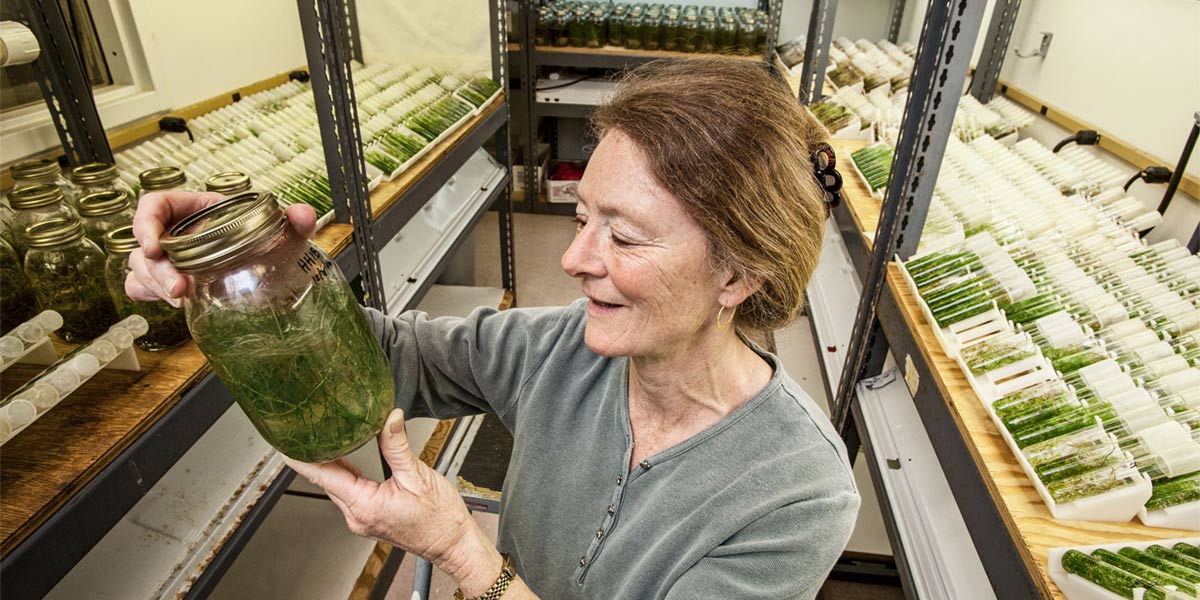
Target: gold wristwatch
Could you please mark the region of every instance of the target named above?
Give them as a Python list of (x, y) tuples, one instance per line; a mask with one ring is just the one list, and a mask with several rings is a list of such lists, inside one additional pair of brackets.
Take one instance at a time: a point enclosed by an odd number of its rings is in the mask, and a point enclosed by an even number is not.
[(503, 560), (503, 564), (501, 572), (498, 578), (486, 592), (480, 596), (470, 599), (466, 599), (461, 589), (456, 590), (454, 597), (457, 600), (496, 600), (500, 599), (516, 576), (511, 564), (511, 559), (509, 553), (500, 553)]

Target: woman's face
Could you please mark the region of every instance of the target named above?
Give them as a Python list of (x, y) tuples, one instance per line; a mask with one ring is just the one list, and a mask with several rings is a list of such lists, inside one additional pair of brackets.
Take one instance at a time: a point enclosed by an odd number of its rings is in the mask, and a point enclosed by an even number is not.
[(707, 237), (678, 201), (654, 180), (639, 148), (621, 131), (610, 131), (598, 145), (578, 187), (577, 219), (579, 223), (576, 237), (561, 259), (565, 272), (581, 280), (583, 292), (588, 298), (585, 342), (592, 351), (604, 356), (669, 356), (686, 351), (705, 329), (714, 327), (722, 293), (730, 276), (713, 271), (709, 263)]

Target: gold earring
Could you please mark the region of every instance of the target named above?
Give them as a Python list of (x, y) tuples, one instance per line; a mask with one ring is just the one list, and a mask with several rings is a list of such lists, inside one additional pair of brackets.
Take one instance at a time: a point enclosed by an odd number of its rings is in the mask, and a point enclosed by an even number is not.
[(737, 308), (736, 304), (731, 310), (731, 316), (723, 325), (721, 321), (723, 311), (727, 308), (722, 304), (717, 316), (716, 324), (717, 330), (725, 330), (732, 324)]

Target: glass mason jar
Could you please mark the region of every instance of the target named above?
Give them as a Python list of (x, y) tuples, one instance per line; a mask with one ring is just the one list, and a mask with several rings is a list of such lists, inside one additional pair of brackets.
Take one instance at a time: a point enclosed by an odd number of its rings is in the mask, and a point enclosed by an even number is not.
[(26, 229), (34, 223), (56, 217), (77, 219), (76, 213), (67, 203), (62, 188), (53, 184), (44, 184), (13, 191), (8, 197), (12, 212), (10, 227), (13, 234), (11, 241), (19, 256), (24, 256), (26, 245), (23, 235)]
[(740, 55), (749, 55), (755, 50), (757, 43), (757, 34), (754, 20), (752, 16), (743, 14), (739, 24), (739, 29), (737, 39), (737, 50)]
[(586, 30), (585, 46), (589, 48), (601, 48), (605, 43), (607, 35), (605, 28), (606, 19), (602, 9), (596, 8), (591, 11), (588, 26)]
[(565, 47), (570, 45), (569, 30), (570, 23), (573, 15), (564, 9), (556, 9), (553, 24), (551, 31), (551, 45), (557, 47)]
[(208, 178), (205, 182), (206, 191), (219, 193), (229, 196), (251, 190), (251, 182), (249, 176), (243, 173), (235, 171), (224, 172), (218, 173)]
[(684, 18), (679, 30), (679, 45), (678, 50), (682, 52), (698, 52), (703, 45), (703, 40), (700, 33), (700, 25), (697, 15), (693, 14), (686, 14)]
[(733, 16), (730, 14), (723, 17), (719, 26), (717, 40), (717, 50), (724, 52), (734, 50), (738, 43), (738, 27), (737, 22)]
[(757, 11), (755, 18), (755, 54), (765, 54), (766, 50), (766, 35), (768, 27), (768, 19), (767, 14), (763, 11)]
[(36, 316), (40, 311), (33, 289), (25, 275), (21, 262), (12, 246), (0, 239), (0, 335), (5, 334), (22, 323)]
[(193, 278), (183, 300), (192, 336), (256, 428), (271, 445), (291, 458), (308, 462), (326, 462), (343, 456), (372, 439), (381, 429), (394, 401), (394, 382), (385, 357), (340, 269), (316, 246), (293, 231), (272, 193), (247, 191), (204, 209), (177, 223), (161, 241), (175, 268)]
[(589, 17), (587, 12), (583, 7), (578, 7), (571, 13), (572, 17), (568, 24), (568, 42), (571, 47), (584, 47), (587, 35), (586, 31), (589, 26)]
[(141, 315), (147, 322), (149, 331), (133, 342), (140, 348), (150, 351), (159, 351), (179, 346), (191, 339), (185, 312), (182, 308), (176, 308), (164, 301), (144, 302), (133, 301), (125, 292), (125, 283), (130, 270), (128, 264), (129, 254), (140, 246), (133, 234), (132, 226), (126, 225), (107, 232), (102, 240), (108, 256), (105, 265), (105, 278), (107, 289), (120, 318), (125, 318), (133, 314)]
[(700, 46), (694, 49), (697, 52), (711, 53), (715, 51), (718, 34), (718, 27), (715, 14), (706, 15), (702, 18), (699, 29), (700, 31)]
[(190, 184), (183, 169), (173, 166), (163, 166), (149, 169), (141, 172), (138, 177), (141, 189), (139, 198), (151, 192), (163, 192), (183, 190), (194, 191), (199, 191)]
[(13, 181), (13, 191), (38, 185), (51, 184), (59, 186), (67, 198), (72, 198), (72, 186), (62, 175), (61, 167), (56, 159), (35, 159), (15, 163), (10, 170)]
[(644, 13), (639, 6), (636, 6), (627, 13), (623, 24), (625, 40), (625, 47), (632, 50), (642, 50), (642, 18)]
[(85, 237), (82, 225), (75, 218), (56, 217), (31, 224), (25, 231), (27, 250), (24, 260), (24, 269), (42, 308), (59, 312), (63, 319), (63, 326), (56, 331), (62, 339), (72, 343), (88, 341), (106, 332), (118, 319), (104, 280), (105, 255), (96, 245)]
[(548, 7), (544, 6), (538, 8), (537, 17), (535, 27), (534, 46), (545, 46), (549, 45), (550, 34), (553, 15)]
[(118, 227), (132, 224), (134, 209), (130, 200), (130, 195), (125, 192), (116, 190), (108, 190), (87, 195), (80, 198), (78, 202), (78, 209), (80, 220), (84, 228), (85, 235), (99, 247), (104, 248), (104, 235), (109, 231)]
[(73, 201), (77, 201), (81, 197), (92, 193), (109, 190), (118, 190), (127, 192), (133, 198), (133, 191), (128, 185), (119, 179), (119, 174), (114, 164), (100, 162), (81, 165), (71, 170), (70, 175), (70, 180), (75, 187)]
[(660, 13), (656, 11), (649, 11), (644, 16), (641, 22), (641, 31), (642, 49), (654, 51), (660, 48), (662, 18)]
[(607, 29), (608, 41), (608, 45), (617, 46), (625, 46), (624, 22), (628, 9), (627, 5), (623, 4), (615, 4), (607, 18), (608, 24)]
[(660, 38), (660, 48), (667, 51), (679, 51), (680, 16), (678, 11), (668, 8), (660, 24), (661, 37)]

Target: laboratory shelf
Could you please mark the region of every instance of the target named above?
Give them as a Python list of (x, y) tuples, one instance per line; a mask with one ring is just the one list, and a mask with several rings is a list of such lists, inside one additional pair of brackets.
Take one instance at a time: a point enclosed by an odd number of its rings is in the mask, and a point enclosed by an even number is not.
[(537, 65), (544, 66), (615, 69), (623, 69), (635, 67), (658, 59), (675, 59), (700, 56), (709, 57), (717, 57), (750, 62), (761, 62), (762, 55), (706, 54), (698, 54), (667, 51), (631, 50), (621, 47), (607, 46), (600, 48), (557, 47), (547, 46), (534, 46), (534, 59)]
[[(908, 288), (897, 264), (891, 263), (887, 272), (885, 289), (878, 306), (877, 316), (899, 369), (897, 376), (907, 384), (917, 410), (997, 597), (1004, 598), (1044, 597), (1060, 599), (1064, 597), (1048, 576), (1048, 549), (1058, 546), (1176, 538), (1190, 534), (1186, 531), (1148, 527), (1134, 522), (1124, 523), (1054, 520), (1001, 437), (957, 363), (945, 355), (921, 313), (914, 292)], [(833, 211), (838, 228), (859, 278), (865, 278), (881, 204), (854, 173), (850, 152), (866, 145), (863, 141), (832, 140), (842, 174), (846, 174), (842, 203)]]
[[(137, 351), (143, 368), (137, 373), (104, 370), (6, 445), (0, 480), (0, 582), (13, 598), (42, 597), (126, 514), (231, 405), (232, 399), (194, 343), (190, 342), (177, 349), (155, 353)], [(395, 180), (380, 186), (370, 195), (375, 216), (374, 233), (386, 240), (399, 231), (485, 141), (508, 121), (508, 109), (502, 93)], [(281, 495), (293, 473), (286, 469), (271, 484), (207, 565), (216, 578)], [(507, 174), (441, 247), (442, 251), (413, 285), (404, 306), (414, 306), (485, 211), (507, 186)], [(360, 265), (352, 240), (352, 226), (332, 222), (317, 233), (315, 240), (352, 279)], [(206, 588), (203, 575), (193, 589)], [(70, 348), (63, 343), (60, 354)]]
[(537, 116), (544, 117), (569, 118), (586, 119), (597, 107), (596, 105), (538, 101), (535, 104), (535, 109)]

